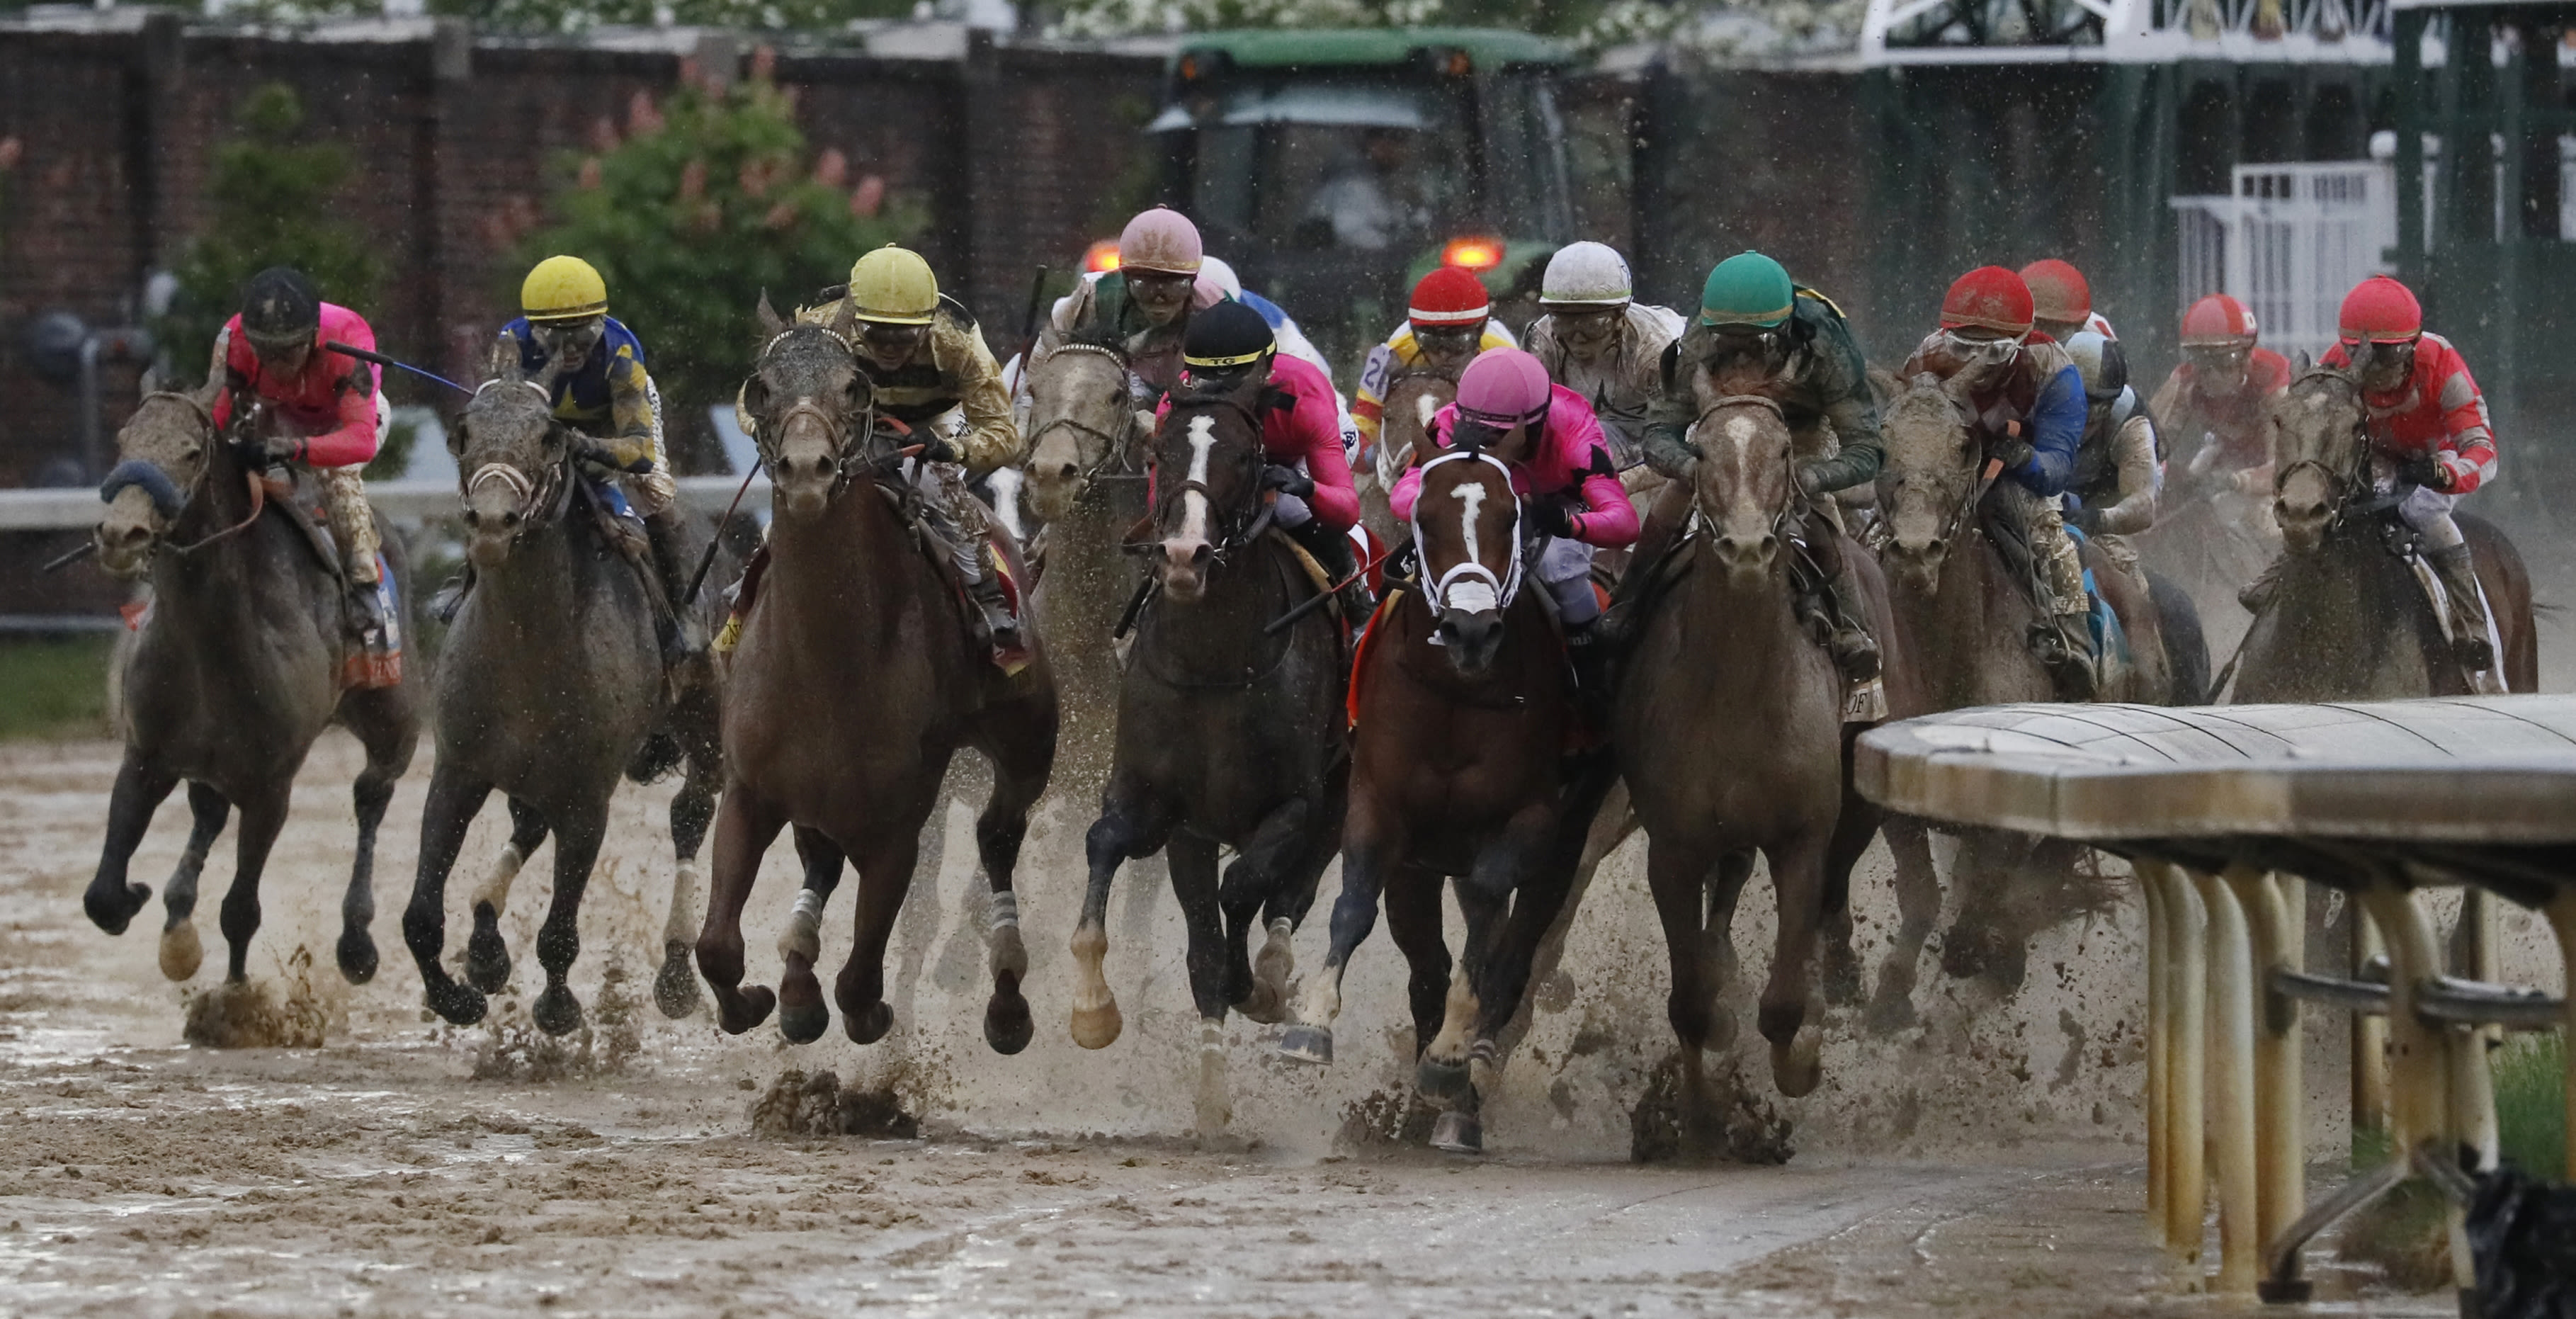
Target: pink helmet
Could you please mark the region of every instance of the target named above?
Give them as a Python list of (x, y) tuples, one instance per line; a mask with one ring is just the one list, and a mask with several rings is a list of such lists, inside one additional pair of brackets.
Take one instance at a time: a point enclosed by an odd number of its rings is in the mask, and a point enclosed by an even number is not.
[(1158, 206), (1132, 217), (1119, 238), (1119, 268), (1175, 274), (1197, 274), (1203, 263), (1203, 245), (1198, 229), (1186, 216), (1167, 207)]
[(1543, 364), (1533, 354), (1517, 348), (1497, 347), (1477, 355), (1461, 375), (1455, 401), (1462, 417), (1502, 430), (1541, 417), (1551, 405), (1551, 380)]

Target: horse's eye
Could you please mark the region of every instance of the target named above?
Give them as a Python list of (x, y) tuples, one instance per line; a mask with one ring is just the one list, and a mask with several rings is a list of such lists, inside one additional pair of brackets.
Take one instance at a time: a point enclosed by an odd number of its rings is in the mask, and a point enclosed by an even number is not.
[(203, 448), (200, 444), (192, 442), (182, 447), (180, 457), (182, 461), (194, 463), (203, 455)]

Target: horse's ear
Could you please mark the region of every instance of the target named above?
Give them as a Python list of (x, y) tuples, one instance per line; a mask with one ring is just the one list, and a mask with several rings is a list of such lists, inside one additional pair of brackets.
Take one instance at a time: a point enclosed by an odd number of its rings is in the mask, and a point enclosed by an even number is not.
[(1967, 373), (1963, 372), (1944, 381), (1937, 381), (1938, 387), (1950, 400), (1964, 411), (1973, 411), (1972, 384)]
[(788, 327), (772, 306), (764, 286), (754, 312), (761, 327), (764, 338), (774, 338)]
[(522, 383), (525, 378), (519, 350), (515, 338), (505, 335), (496, 338), (487, 354), (485, 366), (486, 380), (495, 380), (510, 384)]
[(827, 326), (836, 336), (846, 339), (850, 337), (855, 324), (855, 307), (853, 302), (845, 297), (835, 304)]
[(2309, 352), (2304, 348), (2300, 348), (2296, 353), (2292, 361), (2292, 374), (2294, 378), (2299, 375), (2306, 374), (2315, 368)]

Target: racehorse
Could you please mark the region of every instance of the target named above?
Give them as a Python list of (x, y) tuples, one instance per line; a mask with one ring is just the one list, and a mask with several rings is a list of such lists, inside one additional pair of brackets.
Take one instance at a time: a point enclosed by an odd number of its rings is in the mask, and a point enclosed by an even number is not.
[[(685, 1016), (698, 1004), (687, 938), (696, 907), (697, 855), (713, 813), (721, 766), (713, 674), (702, 671), (675, 700), (667, 694), (656, 617), (669, 609), (640, 560), (641, 525), (612, 513), (582, 466), (593, 442), (554, 418), (549, 400), (552, 371), (530, 380), (507, 344), (492, 354), (487, 377), (451, 440), (463, 477), (462, 514), (475, 581), (451, 624), (441, 659), (435, 708), (436, 759), (424, 809), (417, 877), (403, 926), (432, 1010), (456, 1025), (480, 1021), (512, 964), (497, 923), (520, 865), (551, 830), (555, 838), (553, 890), (536, 949), (548, 981), (531, 1012), (540, 1029), (559, 1036), (579, 1028), (584, 1013), (565, 981), (579, 950), (578, 911), (608, 824), (609, 802), (621, 776), (647, 782), (685, 759), (685, 781), (668, 809), (676, 866), (656, 997), (667, 1016)], [(513, 833), (489, 879), (474, 895), (463, 985), (443, 968), (446, 885), (472, 821), (496, 787), (507, 798)]]
[[(1569, 774), (1564, 753), (1574, 722), (1563, 641), (1537, 590), (1524, 591), (1521, 513), (1508, 465), (1481, 451), (1454, 450), (1423, 461), (1413, 526), (1424, 586), (1405, 591), (1380, 610), (1356, 673), (1350, 804), (1343, 835), (1343, 887), (1333, 910), (1329, 953), (1280, 1049), (1290, 1059), (1329, 1064), (1343, 970), (1374, 925), (1382, 892), (1391, 934), (1408, 961), (1419, 1092), (1445, 1107), (1432, 1134), (1435, 1146), (1464, 1153), (1482, 1149), (1480, 1102), (1501, 1062), (1497, 1037), (1520, 1007), (1538, 945), (1560, 914), (1589, 825), (1616, 771), (1605, 755)], [(1442, 931), (1442, 878), (1452, 876), (1468, 930), (1456, 973)]]
[[(1979, 511), (1997, 477), (1971, 428), (1965, 389), (1926, 373), (1904, 384), (1883, 413), (1886, 459), (1877, 483), (1886, 536), (1879, 555), (1887, 571), (1895, 627), (1924, 687), (1928, 712), (1991, 704), (2057, 700), (2056, 686), (2024, 641), (2038, 610)], [(1952, 877), (1965, 893), (1959, 914), (1943, 941), (1942, 966), (1953, 977), (1987, 975), (2008, 990), (2022, 981), (2027, 938), (2059, 917), (2040, 900), (2041, 875), (2064, 879), (2081, 852), (2067, 845), (2038, 846), (2026, 836), (1966, 830)], [(1890, 966), (1919, 947), (1940, 906), (1928, 856), (1892, 826), (1889, 840), (1898, 853), (1900, 937), (1890, 954)], [(2205, 660), (2176, 662), (2159, 647), (2142, 647), (2106, 677), (2097, 699), (2171, 703), (2173, 673), (2206, 671)], [(2085, 549), (2097, 582), (2129, 636), (2182, 644), (2199, 636), (2197, 627), (2155, 627), (2149, 619), (2157, 605), (2088, 545)], [(1882, 994), (1881, 1010), (1902, 1018)], [(2012, 878), (2027, 865), (2031, 883)]]
[(860, 1044), (880, 1040), (893, 1025), (883, 986), (885, 947), (917, 866), (922, 825), (939, 802), (947, 766), (960, 746), (973, 746), (993, 765), (994, 788), (976, 824), (977, 847), (994, 895), (987, 954), (995, 985), (983, 1020), (987, 1043), (1004, 1055), (1024, 1049), (1034, 1027), (1020, 985), (1028, 969), (1011, 882), (1030, 808), (1046, 788), (1058, 716), (1053, 681), (1041, 645), (1016, 676), (994, 666), (968, 624), (958, 590), (925, 554), (907, 511), (918, 493), (897, 475), (907, 456), (873, 422), (872, 393), (848, 342), (848, 311), (829, 324), (783, 324), (763, 299), (758, 318), (769, 337), (740, 393), (775, 492), (769, 567), (731, 659), (721, 726), (727, 785), (717, 817), (710, 905), (695, 950), (727, 1033), (745, 1032), (783, 1003), (781, 1029), (792, 1039), (812, 1039), (826, 1015), (808, 952), (789, 956), (781, 991), (742, 986), (745, 948), (740, 923), (764, 852), (789, 824), (828, 843), (837, 856), (806, 850), (808, 876), (847, 857), (860, 873), (853, 949), (834, 986), (846, 1033)]
[[(337, 551), (317, 532), (311, 483), (272, 496), (257, 458), (237, 446), (260, 425), (257, 404), (236, 413), (235, 434), (219, 434), (210, 410), (223, 384), (214, 380), (199, 394), (163, 391), (146, 394), (118, 436), (120, 460), (101, 489), (107, 506), (92, 534), (100, 564), (119, 577), (151, 576), (151, 600), (134, 641), (114, 675), (126, 748), (113, 789), (101, 863), (84, 896), (84, 910), (103, 931), (120, 935), (150, 895), (149, 885), (127, 882), (128, 865), (156, 809), (182, 779), (188, 782), (193, 831), (167, 888), (159, 961), (165, 976), (186, 981), (197, 971), (203, 952), (191, 920), (203, 865), (232, 808), (241, 810), (235, 877), (219, 912), (231, 983), (245, 981), (247, 949), (262, 919), (258, 888), (267, 858), (285, 822), (294, 776), (316, 738), (335, 721), (359, 737), (368, 759), (354, 786), (358, 841), (335, 954), (347, 980), (365, 984), (377, 969), (371, 876), (377, 828), (419, 737), (412, 679), (376, 689), (342, 689), (345, 592)], [(397, 588), (409, 585), (398, 539), (387, 539), (383, 554)], [(397, 628), (407, 630), (409, 591), (398, 588)]]
[[(1850, 786), (1849, 751), (1860, 725), (1846, 724), (1844, 678), (1795, 614), (1788, 537), (1799, 515), (1789, 428), (1776, 404), (1759, 396), (1706, 397), (1693, 434), (1704, 455), (1692, 464), (1692, 558), (1642, 627), (1617, 699), (1614, 727), (1624, 778), (1649, 838), (1647, 873), (1673, 964), (1669, 1017), (1683, 1048), (1685, 1084), (1699, 1107), (1702, 1050), (1726, 1045), (1734, 1034), (1717, 1001), (1736, 971), (1729, 929), (1753, 848), (1768, 859), (1777, 912), (1776, 945), (1758, 1016), (1778, 1090), (1794, 1098), (1818, 1085), (1820, 1029), (1813, 1012), (1819, 932), (1828, 916), (1847, 910), (1850, 871), (1880, 829), (1882, 815)], [(1884, 586), (1848, 542), (1843, 549), (1870, 604), (1887, 686), (1904, 690), (1909, 669), (1903, 637), (1888, 625)]]
[[(1317, 878), (1339, 845), (1349, 766), (1344, 746), (1346, 672), (1336, 624), (1320, 609), (1273, 635), (1266, 627), (1319, 589), (1283, 534), (1274, 534), (1261, 485), (1263, 446), (1254, 404), (1265, 382), (1254, 376), (1234, 391), (1176, 390), (1155, 435), (1155, 596), (1144, 606), (1120, 691), (1114, 764), (1098, 818), (1086, 835), (1090, 885), (1072, 947), (1077, 969), (1071, 1035), (1083, 1048), (1105, 1048), (1119, 1036), (1123, 1021), (1101, 967), (1109, 944), (1104, 920), (1112, 883), (1121, 863), (1163, 850), (1188, 931), (1187, 966), (1202, 1028), (1196, 1127), (1202, 1141), (1216, 1140), (1231, 1120), (1221, 1028), (1229, 1006), (1262, 1023), (1284, 1016), (1292, 933), (1312, 902)], [(1268, 933), (1257, 964), (1247, 956), (1247, 931), (1258, 923)], [(1238, 853), (1219, 884), (1216, 853), (1222, 845)]]
[(1379, 434), (1361, 491), (1362, 522), (1382, 545), (1398, 545), (1411, 538), (1411, 529), (1397, 522), (1388, 500), (1400, 476), (1418, 459), (1435, 451), (1428, 435), (1433, 417), (1456, 397), (1456, 373), (1422, 369), (1399, 376), (1387, 390)]
[(1033, 598), (1034, 614), (1048, 645), (1064, 707), (1054, 783), (1058, 791), (1090, 803), (1107, 779), (1114, 748), (1120, 668), (1113, 640), (1142, 577), (1122, 549), (1122, 534), (1144, 507), (1143, 453), (1124, 354), (1114, 347), (1073, 339), (1038, 354), (1028, 367), (1029, 449), (1025, 467), (1029, 507), (1045, 522), (1043, 560)]
[[(2405, 487), (2381, 495), (2375, 487), (2361, 388), (2346, 372), (2323, 367), (2306, 370), (2271, 407), (2275, 462), (2273, 511), (2285, 543), (2280, 576), (2267, 604), (2248, 630), (2239, 658), (2233, 699), (2250, 702), (2351, 701), (2466, 694), (2470, 684), (2453, 657), (2442, 621), (2399, 549), (2413, 540), (2393, 511)], [(2498, 528), (2476, 517), (2453, 515), (2468, 542), (2495, 623), (2501, 672), (2510, 691), (2536, 691), (2537, 645), (2529, 573), (2518, 551)]]

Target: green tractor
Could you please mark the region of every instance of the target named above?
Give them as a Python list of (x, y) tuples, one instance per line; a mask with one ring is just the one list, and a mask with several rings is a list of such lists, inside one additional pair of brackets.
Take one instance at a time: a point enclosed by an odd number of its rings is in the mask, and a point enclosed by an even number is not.
[(1573, 57), (1557, 43), (1506, 29), (1424, 28), (1222, 31), (1192, 36), (1172, 59), (1162, 112), (1145, 127), (1161, 144), (1163, 201), (1195, 219), (1211, 254), (1231, 262), (1246, 285), (1286, 307), (1332, 360), (1349, 364), (1402, 318), (1411, 282), (1439, 263), (1477, 272), (1502, 307), (1531, 300), (1546, 259), (1577, 234), (1559, 90)]

